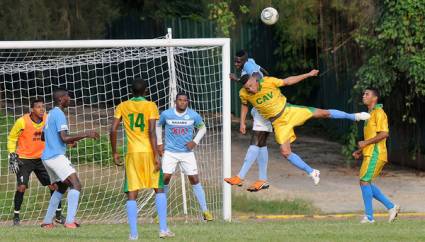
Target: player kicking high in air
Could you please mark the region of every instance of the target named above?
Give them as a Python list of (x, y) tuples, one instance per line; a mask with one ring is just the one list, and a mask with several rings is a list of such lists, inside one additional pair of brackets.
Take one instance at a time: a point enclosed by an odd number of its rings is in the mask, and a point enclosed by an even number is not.
[[(161, 113), (159, 121), (157, 125), (157, 136), (158, 148), (162, 158), (162, 169), (164, 173), (164, 190), (167, 195), (169, 183), (178, 163), (184, 174), (188, 176), (189, 180), (192, 185), (193, 192), (195, 195), (202, 211), (204, 220), (209, 221), (213, 221), (213, 216), (208, 210), (205, 197), (205, 193), (199, 179), (196, 159), (193, 150), (200, 141), (206, 132), (206, 127), (200, 115), (195, 111), (187, 107), (189, 103), (187, 94), (183, 93), (177, 93), (175, 103), (177, 107), (168, 109)], [(165, 126), (165, 152), (162, 140), (162, 127)], [(199, 129), (194, 138), (194, 129)]]
[(383, 204), (389, 211), (389, 222), (393, 222), (400, 210), (400, 206), (396, 205), (388, 199), (372, 181), (375, 178), (379, 175), (383, 167), (387, 162), (387, 155), (386, 140), (389, 135), (388, 120), (385, 112), (384, 112), (382, 104), (378, 104), (379, 96), (379, 91), (374, 88), (366, 88), (363, 95), (363, 103), (368, 109), (371, 116), (369, 120), (365, 123), (364, 130), (364, 140), (358, 142), (358, 150), (353, 153), (353, 158), (358, 159), (363, 155), (363, 160), (360, 172), (360, 186), (364, 203), (365, 211), (365, 215), (361, 222), (362, 223), (374, 223), (372, 200), (374, 198)]
[[(263, 117), (270, 120), (274, 129), (276, 142), (280, 145), (280, 152), (282, 156), (289, 160), (291, 164), (304, 171), (311, 177), (316, 185), (320, 182), (320, 171), (312, 168), (301, 159), (296, 153), (292, 152), (290, 144), (296, 139), (294, 128), (303, 124), (311, 118), (321, 118), (346, 119), (354, 121), (366, 120), (371, 116), (366, 112), (350, 114), (337, 110), (326, 110), (302, 106), (292, 105), (286, 102), (286, 98), (280, 91), (280, 87), (293, 85), (307, 78), (317, 76), (319, 72), (317, 69), (302, 75), (294, 76), (283, 79), (279, 79), (272, 77), (265, 77), (261, 78), (257, 75), (245, 75), (240, 78), (243, 86), (240, 91), (240, 97), (242, 104), (242, 110), (246, 110), (249, 102), (254, 106)], [(241, 128), (245, 126), (246, 112), (241, 112), (241, 120), (240, 122)]]
[[(264, 119), (258, 112), (256, 108), (252, 108), (251, 115), (253, 118), (253, 130), (250, 145), (248, 149), (242, 166), (238, 174), (239, 175), (224, 179), (228, 184), (242, 186), (245, 177), (256, 159), (258, 163), (259, 175), (259, 179), (249, 186), (248, 191), (254, 192), (259, 191), (262, 189), (266, 189), (270, 186), (267, 182), (267, 169), (268, 157), (267, 140), (268, 136), (272, 131), (272, 127), (270, 121)], [(254, 73), (258, 75), (262, 78), (264, 74), (268, 75), (267, 71), (255, 63), (255, 62), (252, 58), (248, 58), (248, 52), (241, 50), (236, 53), (235, 62), (235, 68), (241, 71), (242, 76), (246, 74), (253, 75)], [(234, 81), (239, 81), (234, 73), (230, 74), (230, 79)], [(241, 133), (246, 134), (246, 126), (241, 127)], [(242, 109), (241, 112), (248, 112), (248, 109)]]
[(66, 144), (74, 145), (78, 141), (85, 138), (91, 138), (96, 139), (100, 136), (94, 131), (90, 131), (72, 136), (68, 134), (69, 129), (66, 117), (63, 110), (69, 106), (70, 98), (68, 91), (65, 89), (58, 89), (53, 92), (53, 96), (55, 107), (49, 113), (43, 131), (45, 142), (45, 148), (42, 155), (42, 160), (50, 177), (51, 181), (57, 183), (57, 190), (52, 194), (45, 217), (41, 226), (45, 228), (53, 228), (53, 221), (54, 214), (63, 195), (69, 187), (70, 189), (67, 196), (68, 206), (66, 219), (64, 227), (74, 229), (80, 226), (75, 219), (78, 207), (78, 203), (80, 192), (82, 187), (76, 172), (69, 159), (65, 156), (66, 150)]
[[(31, 112), (18, 119), (9, 133), (7, 146), (10, 154), (9, 167), (16, 175), (17, 179), (17, 189), (14, 198), (14, 214), (13, 225), (19, 225), (20, 221), (19, 213), (22, 204), (25, 191), (28, 186), (30, 176), (33, 171), (43, 186), (48, 186), (52, 195), (55, 190), (55, 186), (51, 184), (49, 176), (42, 162), (41, 157), (45, 145), (41, 138), (42, 131), (45, 123), (46, 117), (44, 103), (42, 99), (37, 99), (32, 102), (31, 108)], [(61, 214), (61, 203), (59, 203), (55, 218), (55, 222), (63, 224), (65, 221)]]
[(167, 202), (166, 195), (163, 191), (163, 177), (157, 146), (156, 123), (159, 118), (158, 108), (154, 102), (148, 101), (144, 98), (146, 87), (145, 81), (141, 79), (137, 79), (133, 81), (132, 89), (134, 97), (119, 104), (116, 108), (110, 134), (110, 139), (114, 161), (117, 165), (121, 165), (120, 156), (117, 150), (117, 131), (122, 120), (127, 138), (127, 152), (125, 155), (125, 176), (124, 191), (127, 195), (128, 199), (126, 205), (130, 231), (129, 240), (138, 240), (137, 219), (137, 205), (136, 201), (139, 189), (143, 189), (154, 188), (156, 195), (155, 201), (159, 220), (159, 225), (160, 229), (159, 238), (174, 237), (174, 233), (169, 230), (167, 226)]

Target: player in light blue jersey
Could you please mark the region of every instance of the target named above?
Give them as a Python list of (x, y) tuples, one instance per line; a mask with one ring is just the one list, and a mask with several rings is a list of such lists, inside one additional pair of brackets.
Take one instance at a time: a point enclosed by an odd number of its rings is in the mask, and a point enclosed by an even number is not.
[(45, 147), (43, 151), (41, 159), (50, 177), (51, 182), (57, 183), (57, 188), (50, 198), (48, 209), (42, 224), (41, 228), (54, 228), (53, 219), (55, 212), (62, 197), (69, 187), (67, 199), (68, 203), (68, 207), (66, 219), (64, 226), (71, 229), (79, 227), (79, 225), (75, 220), (78, 206), (78, 202), (81, 188), (81, 184), (77, 175), (76, 171), (70, 161), (65, 155), (66, 151), (66, 144), (75, 145), (75, 142), (85, 138), (91, 138), (95, 139), (99, 138), (99, 134), (94, 131), (90, 131), (70, 136), (67, 131), (69, 130), (67, 120), (63, 110), (69, 106), (70, 98), (67, 90), (63, 89), (58, 89), (53, 92), (53, 98), (56, 106), (49, 112), (43, 131), (42, 139), (45, 139)]
[[(196, 159), (193, 150), (200, 141), (206, 132), (206, 127), (200, 115), (195, 111), (187, 107), (189, 103), (187, 94), (183, 93), (179, 93), (176, 97), (176, 107), (163, 111), (160, 116), (157, 126), (157, 134), (158, 150), (162, 157), (162, 168), (164, 175), (164, 192), (167, 193), (169, 188), (168, 186), (176, 167), (179, 164), (182, 171), (187, 175), (192, 186), (193, 191), (198, 201), (203, 213), (204, 220), (212, 222), (213, 218), (207, 207), (204, 190), (199, 180)], [(162, 128), (165, 127), (165, 149), (162, 141)], [(195, 137), (195, 128), (199, 130)]]
[[(267, 189), (269, 185), (267, 182), (267, 171), (268, 157), (267, 140), (268, 136), (272, 130), (271, 122), (262, 117), (255, 108), (252, 108), (251, 115), (253, 118), (253, 131), (250, 144), (242, 166), (238, 175), (228, 178), (223, 179), (231, 185), (242, 186), (244, 178), (255, 161), (256, 159), (258, 163), (259, 173), (258, 180), (253, 183), (247, 190), (253, 192), (259, 191), (263, 189)], [(235, 68), (241, 71), (241, 76), (246, 74), (253, 75), (259, 75), (261, 78), (269, 73), (256, 63), (254, 59), (248, 57), (247, 51), (241, 50), (236, 53), (235, 62)], [(246, 105), (242, 105), (241, 113), (241, 117), (245, 117), (248, 110)], [(230, 74), (230, 79), (234, 81), (239, 81), (234, 73)], [(246, 127), (241, 125), (240, 130), (242, 134), (246, 134)], [(240, 124), (245, 124), (244, 120)]]

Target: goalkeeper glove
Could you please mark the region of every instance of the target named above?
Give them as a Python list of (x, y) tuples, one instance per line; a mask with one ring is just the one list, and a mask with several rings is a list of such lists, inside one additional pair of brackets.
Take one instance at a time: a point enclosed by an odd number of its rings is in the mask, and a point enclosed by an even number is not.
[(19, 170), (19, 166), (23, 164), (22, 163), (19, 159), (18, 155), (15, 153), (10, 153), (9, 156), (9, 170), (14, 173), (17, 174)]

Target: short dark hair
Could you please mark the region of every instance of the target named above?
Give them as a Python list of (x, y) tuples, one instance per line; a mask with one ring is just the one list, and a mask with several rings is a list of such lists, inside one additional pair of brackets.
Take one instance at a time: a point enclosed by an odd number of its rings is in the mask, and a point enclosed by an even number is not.
[(379, 101), (380, 97), (380, 93), (378, 89), (374, 87), (368, 87), (364, 90), (367, 90), (372, 91), (373, 95), (377, 97)]
[(240, 57), (247, 56), (248, 55), (247, 51), (246, 51), (242, 49), (242, 50), (237, 51), (236, 53), (236, 57)]
[(243, 85), (245, 85), (247, 81), (248, 81), (251, 76), (248, 74), (246, 74), (242, 76), (241, 77), (239, 80), (239, 82)]
[(55, 103), (58, 104), (60, 100), (60, 98), (66, 95), (68, 95), (68, 90), (64, 88), (58, 88), (53, 91), (53, 98)]
[(189, 99), (189, 97), (187, 93), (182, 92), (178, 92), (176, 96), (176, 100), (177, 100), (179, 96), (186, 96), (187, 99)]
[(146, 86), (146, 82), (141, 78), (137, 78), (139, 79), (134, 79), (132, 85), (132, 91), (135, 96), (143, 96), (145, 94)]
[(31, 108), (34, 108), (36, 103), (44, 103), (44, 100), (39, 98), (35, 98), (35, 99), (31, 101)]

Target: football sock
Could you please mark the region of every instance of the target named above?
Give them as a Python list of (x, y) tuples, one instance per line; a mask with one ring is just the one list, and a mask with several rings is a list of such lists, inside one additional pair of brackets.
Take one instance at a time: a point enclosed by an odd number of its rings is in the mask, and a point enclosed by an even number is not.
[(51, 195), (51, 197), (49, 203), (49, 204), (45, 217), (43, 221), (44, 224), (51, 224), (55, 215), (55, 212), (58, 206), (58, 205), (62, 198), (63, 194), (56, 191)]
[[(60, 216), (61, 208), (61, 202), (59, 202), (58, 207), (56, 211), (57, 215), (59, 213)], [(50, 190), (50, 191), (51, 197), (55, 191), (56, 190)]]
[(254, 145), (250, 145), (247, 152), (245, 157), (244, 162), (238, 175), (241, 179), (244, 179), (247, 173), (254, 162), (258, 156), (259, 152), (259, 147)]
[(365, 210), (365, 214), (369, 220), (373, 220), (373, 209), (372, 204), (373, 194), (372, 189), (370, 185), (360, 185), (361, 190), (364, 203)]
[(75, 217), (77, 212), (78, 206), (78, 202), (80, 193), (79, 191), (74, 189), (70, 189), (68, 193), (67, 199), (68, 203), (68, 207), (67, 211), (66, 222), (68, 224), (75, 222)]
[(354, 114), (350, 114), (342, 111), (331, 109), (327, 110), (330, 112), (330, 118), (335, 119), (348, 119), (354, 121), (355, 121), (355, 116)]
[(20, 211), (23, 200), (24, 194), (24, 192), (15, 191), (17, 192), (15, 192), (14, 201), (14, 210), (18, 212)]
[(373, 197), (380, 202), (388, 209), (390, 209), (394, 207), (394, 205), (381, 191), (376, 185), (372, 184), (371, 183), (372, 194), (373, 192)]
[(156, 196), (155, 201), (158, 215), (159, 221), (159, 225), (161, 233), (162, 232), (168, 231), (167, 222), (167, 199), (165, 193), (156, 193)]
[(259, 179), (262, 180), (267, 180), (267, 173), (268, 155), (268, 150), (266, 145), (265, 147), (261, 147), (259, 150), (259, 154), (257, 158), (259, 171)]
[(301, 159), (298, 155), (293, 152), (288, 156), (288, 160), (291, 161), (289, 162), (298, 168), (306, 172), (308, 175), (313, 172), (313, 169)]
[(205, 194), (204, 190), (201, 184), (199, 183), (191, 186), (195, 195), (203, 212), (208, 210), (207, 207), (206, 203)]
[(130, 229), (130, 233), (131, 237), (135, 237), (138, 236), (137, 225), (137, 204), (135, 200), (127, 200), (126, 205), (127, 210), (128, 222)]

